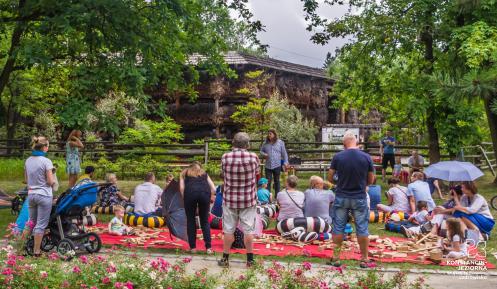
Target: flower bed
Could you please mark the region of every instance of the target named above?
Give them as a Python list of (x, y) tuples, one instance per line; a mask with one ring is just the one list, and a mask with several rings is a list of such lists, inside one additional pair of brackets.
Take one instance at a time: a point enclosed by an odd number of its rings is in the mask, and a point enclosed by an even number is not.
[(272, 288), (276, 289), (307, 288), (420, 288), (425, 288), (423, 278), (418, 279), (412, 283), (407, 283), (406, 273), (399, 273), (391, 278), (386, 278), (379, 272), (372, 270), (366, 273), (358, 272), (345, 272), (345, 268), (340, 268), (312, 270), (312, 265), (307, 262), (296, 265), (284, 266), (274, 261), (270, 266), (260, 264), (239, 275), (224, 271), (220, 274), (209, 274), (206, 268), (191, 273), (186, 270), (192, 258), (183, 258), (171, 263), (162, 258), (149, 258), (133, 255), (123, 255), (110, 252), (104, 255), (79, 256), (71, 262), (63, 261), (55, 253), (39, 258), (27, 258), (15, 254), (11, 246), (3, 247), (0, 253), (0, 287), (13, 289), (22, 288), (38, 289), (51, 288), (86, 289), (104, 289), (109, 288), (122, 289), (145, 288), (179, 289), (184, 288), (225, 288), (229, 289), (242, 288)]

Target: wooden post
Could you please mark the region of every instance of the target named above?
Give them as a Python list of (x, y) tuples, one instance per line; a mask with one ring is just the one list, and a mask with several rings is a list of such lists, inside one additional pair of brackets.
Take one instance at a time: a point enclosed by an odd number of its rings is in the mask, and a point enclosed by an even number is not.
[(209, 154), (209, 141), (208, 139), (204, 139), (204, 164), (206, 165), (208, 164)]

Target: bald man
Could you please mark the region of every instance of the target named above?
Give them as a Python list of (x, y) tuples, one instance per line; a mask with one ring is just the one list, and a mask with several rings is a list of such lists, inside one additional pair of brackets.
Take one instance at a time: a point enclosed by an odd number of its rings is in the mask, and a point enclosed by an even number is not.
[(339, 256), (341, 247), (343, 240), (345, 227), (348, 221), (348, 216), (349, 210), (353, 214), (355, 222), (357, 237), (361, 252), (360, 268), (369, 268), (372, 262), (368, 258), (368, 247), (369, 243), (368, 234), (369, 212), (366, 189), (367, 186), (373, 183), (374, 178), (373, 167), (373, 162), (370, 155), (360, 150), (357, 144), (357, 140), (354, 134), (348, 132), (343, 136), (344, 151), (338, 153), (333, 157), (329, 171), (328, 179), (336, 184), (335, 191), (336, 195), (332, 210), (332, 218), (333, 228), (332, 237), (336, 247), (333, 258), (327, 264), (340, 267)]

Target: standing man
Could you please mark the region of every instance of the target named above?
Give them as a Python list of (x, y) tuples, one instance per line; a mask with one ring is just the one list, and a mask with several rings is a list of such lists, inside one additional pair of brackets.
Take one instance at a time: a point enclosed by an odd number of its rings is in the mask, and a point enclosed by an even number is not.
[(267, 138), (265, 142), (262, 146), (260, 150), (261, 155), (265, 160), (265, 175), (268, 180), (268, 189), (271, 190), (271, 183), (274, 179), (275, 200), (280, 189), (280, 175), (282, 170), (286, 169), (289, 163), (287, 154), (284, 142), (278, 138), (276, 130), (272, 129), (269, 129)]
[(395, 148), (396, 140), (392, 135), (391, 129), (386, 131), (386, 135), (380, 142), (380, 152), (382, 159), (382, 175), (384, 181), (385, 179), (387, 166), (388, 168), (389, 164), (392, 170), (392, 173), (395, 165)]
[(223, 258), (217, 262), (220, 267), (229, 267), (229, 255), (232, 244), (234, 240), (234, 233), (238, 224), (240, 224), (244, 234), (244, 241), (247, 252), (247, 267), (254, 265), (253, 246), (253, 235), (255, 231), (256, 205), (256, 195), (257, 187), (256, 178), (259, 171), (260, 162), (257, 155), (246, 150), (249, 148), (249, 137), (247, 133), (239, 132), (234, 136), (233, 143), (233, 150), (223, 155), (221, 162), (224, 179), (223, 208), (223, 230), (224, 234), (223, 251)]
[(343, 142), (345, 150), (336, 154), (332, 160), (329, 172), (328, 179), (331, 183), (336, 176), (336, 197), (333, 204), (332, 213), (333, 230), (332, 234), (333, 242), (336, 244), (333, 257), (327, 264), (338, 267), (341, 265), (339, 259), (340, 251), (344, 236), (344, 230), (349, 218), (349, 211), (352, 212), (355, 222), (358, 242), (360, 247), (361, 255), (360, 268), (368, 268), (371, 262), (368, 258), (368, 248), (369, 242), (368, 235), (369, 211), (367, 198), (366, 187), (374, 182), (373, 163), (370, 155), (360, 150), (357, 144), (357, 140), (354, 134), (347, 131), (343, 138)]

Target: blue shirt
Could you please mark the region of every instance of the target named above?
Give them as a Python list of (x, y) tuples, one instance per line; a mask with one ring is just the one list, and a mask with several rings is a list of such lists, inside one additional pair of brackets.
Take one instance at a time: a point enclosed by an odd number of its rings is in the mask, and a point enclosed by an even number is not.
[(429, 189), (429, 184), (425, 182), (420, 180), (416, 180), (416, 181), (411, 183), (408, 185), (408, 189), (406, 195), (409, 197), (413, 195), (417, 206), (417, 202), (422, 201), (426, 201), (428, 205), (428, 211), (432, 211), (436, 206), (431, 196), (430, 187)]
[(269, 190), (268, 190), (264, 188), (259, 188), (257, 192), (257, 196), (258, 200), (261, 204), (269, 203), (270, 199), (270, 194)]
[(366, 198), (366, 191), (368, 177), (368, 173), (373, 171), (373, 162), (370, 155), (358, 149), (347, 149), (338, 153), (333, 157), (330, 168), (335, 171), (336, 183), (336, 197), (359, 199)]
[(395, 138), (391, 136), (389, 137), (387, 136), (382, 139), (381, 142), (380, 142), (383, 147), (383, 153), (386, 154), (393, 154), (395, 153), (395, 149), (393, 145), (389, 145), (385, 143), (388, 141), (392, 142), (396, 142)]
[(282, 160), (284, 164), (288, 164), (288, 157), (284, 142), (278, 138), (275, 143), (273, 143), (266, 141), (262, 146), (260, 150), (261, 154), (268, 157), (265, 163), (265, 169), (274, 169), (278, 168), (282, 166)]

